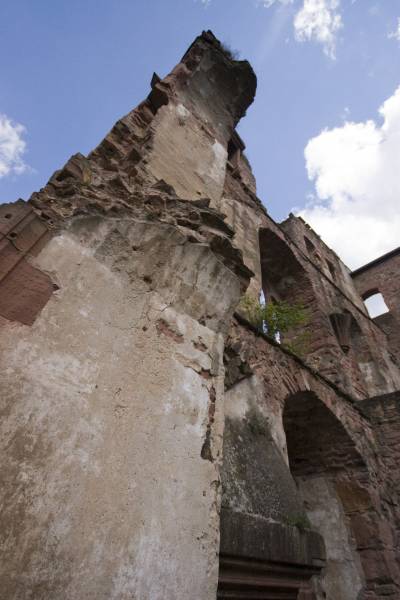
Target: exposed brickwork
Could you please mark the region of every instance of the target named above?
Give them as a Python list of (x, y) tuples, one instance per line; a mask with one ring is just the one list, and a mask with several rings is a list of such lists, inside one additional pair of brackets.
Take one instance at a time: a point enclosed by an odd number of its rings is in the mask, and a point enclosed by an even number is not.
[[(327, 378), (323, 377), (300, 359), (288, 351), (283, 351), (279, 344), (257, 332), (239, 316), (232, 324), (226, 346), (226, 364), (227, 376), (231, 386), (235, 385), (236, 381), (241, 379), (243, 371), (258, 374), (262, 380), (265, 387), (265, 402), (268, 406), (268, 412), (281, 414), (288, 398), (302, 391), (312, 392), (329, 410), (339, 421), (352, 440), (360, 455), (364, 457), (365, 461), (373, 460), (375, 440), (372, 427), (361, 411), (357, 401), (333, 386)], [(373, 472), (373, 462), (371, 468)]]
[(30, 206), (22, 201), (11, 204), (4, 204), (0, 206), (0, 314), (3, 318), (28, 325), (32, 325), (37, 316), (46, 304), (54, 291), (58, 289), (56, 284), (53, 284), (49, 276), (33, 266), (29, 259), (38, 254), (50, 237), (49, 231), (45, 224), (38, 218)]
[[(348, 269), (336, 256), (301, 219), (292, 216), (281, 225), (294, 241), (296, 248), (292, 253), (307, 274), (309, 284), (307, 288), (299, 282), (295, 282), (284, 296), (291, 301), (297, 300), (310, 308), (311, 320), (309, 327), (311, 341), (308, 360), (321, 372), (359, 398), (395, 390), (399, 387), (398, 369), (394, 367), (388, 342), (380, 327), (375, 326), (374, 322), (370, 319), (360, 297), (355, 289)], [(332, 321), (335, 315), (349, 315), (351, 323), (348, 333), (348, 348), (343, 348), (342, 341)], [(305, 239), (312, 240), (313, 250), (307, 247)], [(334, 266), (334, 277), (331, 272), (328, 265)]]

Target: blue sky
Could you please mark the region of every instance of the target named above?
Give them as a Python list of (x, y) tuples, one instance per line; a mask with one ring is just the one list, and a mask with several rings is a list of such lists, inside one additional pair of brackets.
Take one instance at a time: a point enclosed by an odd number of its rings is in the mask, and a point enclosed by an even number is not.
[(258, 193), (271, 215), (280, 221), (295, 207), (345, 260), (354, 267), (400, 244), (400, 183), (397, 176), (400, 166), (400, 82), (400, 1), (394, 0), (183, 0), (1, 0), (0, 13), (0, 203), (31, 196), (75, 152), (87, 153), (98, 143), (118, 118), (139, 103), (148, 93), (153, 70), (163, 77), (173, 68), (195, 36), (205, 29), (212, 29), (215, 34), (252, 63), (259, 79), (256, 100), (239, 127), (258, 182)]

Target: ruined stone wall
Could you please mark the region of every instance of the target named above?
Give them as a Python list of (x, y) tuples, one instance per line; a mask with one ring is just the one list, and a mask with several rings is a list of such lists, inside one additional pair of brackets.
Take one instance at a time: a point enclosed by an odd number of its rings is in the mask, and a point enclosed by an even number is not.
[[(332, 600), (366, 598), (397, 598), (400, 588), (400, 572), (397, 560), (397, 516), (390, 507), (398, 493), (398, 482), (388, 485), (385, 453), (381, 449), (382, 437), (361, 404), (333, 387), (329, 381), (255, 330), (241, 318), (230, 329), (225, 351), (227, 406), (224, 440), (222, 533), (225, 552), (236, 551), (235, 530), (242, 531), (242, 515), (250, 515), (265, 530), (264, 520), (306, 531), (311, 527), (323, 536), (326, 548), (326, 563), (315, 589), (316, 597)], [(390, 438), (395, 443), (397, 430), (395, 425)], [(387, 447), (386, 456), (393, 456), (392, 451)]]
[(284, 300), (291, 304), (303, 304), (307, 309), (309, 317), (308, 336), (304, 351), (310, 365), (322, 372), (334, 382), (361, 399), (369, 396), (393, 391), (400, 386), (400, 371), (393, 362), (385, 333), (369, 317), (364, 304), (354, 285), (349, 270), (340, 260), (301, 219), (292, 216), (279, 225), (272, 220), (257, 197), (255, 183), (249, 166), (236, 141), (235, 152), (228, 162), (223, 193), (218, 207), (235, 232), (234, 245), (242, 251), (244, 262), (254, 273), (248, 292), (258, 299), (262, 289), (267, 300)]
[(399, 280), (400, 264), (400, 250), (397, 249), (359, 269), (352, 273), (352, 277), (357, 290), (361, 297), (365, 299), (376, 293), (381, 292), (389, 310), (389, 313), (385, 313), (373, 319), (376, 324), (383, 329), (387, 336), (390, 349), (393, 354), (397, 359), (397, 363), (400, 364), (400, 284)]
[(283, 228), (290, 233), (290, 238), (279, 235), (271, 228), (261, 232), (261, 259), (264, 275), (264, 287), (269, 288), (278, 299), (301, 303), (308, 309), (310, 321), (308, 327), (309, 341), (306, 353), (308, 362), (334, 382), (360, 399), (373, 395), (397, 389), (400, 384), (399, 371), (392, 359), (386, 336), (380, 327), (377, 327), (367, 314), (361, 299), (357, 294), (347, 269), (340, 261), (336, 260), (336, 271), (339, 275), (334, 279), (326, 273), (327, 267), (321, 267), (327, 254), (333, 262), (333, 255), (321, 240), (317, 246), (317, 237), (314, 233), (315, 254), (306, 253), (305, 241), (302, 249), (299, 245), (306, 235), (311, 239), (311, 231), (302, 220), (292, 217), (283, 224)]
[[(2, 532), (1, 589), (6, 599), (49, 598), (160, 599), (215, 598), (218, 572), (220, 468), (223, 424), (223, 333), (251, 275), (232, 243), (233, 232), (204, 196), (217, 197), (222, 189), (226, 163), (220, 144), (227, 144), (239, 117), (254, 94), (255, 78), (248, 63), (235, 63), (228, 59), (213, 36), (206, 34), (197, 40), (176, 71), (163, 84), (154, 80), (149, 99), (119, 122), (90, 156), (75, 155), (28, 204), (2, 205), (2, 279), (0, 283), (1, 355)], [(193, 106), (193, 99), (208, 76), (220, 101)], [(176, 156), (163, 145), (177, 132), (173, 147), (179, 149), (181, 171), (176, 175)], [(186, 89), (192, 76), (193, 88), (176, 99), (179, 89)], [(190, 196), (178, 198), (171, 183)], [(190, 110), (192, 115), (188, 128), (184, 126)], [(183, 121), (175, 128), (174, 118)]]
[(307, 363), (267, 336), (261, 333), (237, 313), (230, 328), (225, 350), (225, 384), (229, 390), (238, 383), (253, 375), (257, 375), (263, 382), (263, 394), (254, 394), (254, 398), (263, 398), (264, 410), (273, 432), (273, 438), (281, 454), (287, 459), (286, 436), (282, 419), (283, 409), (288, 397), (300, 391), (312, 391), (329, 409), (351, 435), (358, 452), (368, 460), (373, 458), (375, 439), (372, 428), (361, 412), (357, 400), (346, 394), (331, 383), (329, 379), (309, 367)]
[[(384, 331), (369, 318), (346, 269), (302, 221), (291, 218), (281, 226), (272, 221), (257, 196), (255, 181), (235, 127), (254, 97), (257, 79), (247, 61), (233, 61), (210, 31), (198, 37), (173, 72), (162, 80), (154, 73), (148, 98), (118, 122), (88, 157), (77, 153), (26, 203), (21, 201), (0, 206), (0, 373), (2, 473), (0, 587), (8, 600), (75, 598), (158, 600), (212, 600), (236, 589), (273, 591), (301, 600), (376, 600), (399, 597), (398, 532), (398, 480), (388, 474), (394, 462), (397, 412), (383, 405), (384, 424), (362, 399), (399, 389), (400, 373), (390, 356)], [(305, 304), (310, 312), (310, 345), (303, 360), (260, 332), (234, 311), (247, 288), (253, 294)], [(304, 230), (321, 257), (304, 240)]]
[[(400, 567), (400, 508), (399, 504), (400, 472), (398, 467), (400, 458), (399, 438), (400, 434), (400, 393), (396, 393), (369, 399), (361, 403), (361, 409), (370, 421), (374, 429), (378, 445), (378, 452), (382, 466), (382, 494), (385, 504), (385, 511), (392, 525), (391, 529), (382, 529), (382, 581), (387, 583), (387, 593), (394, 593), (390, 581), (391, 575)], [(375, 534), (370, 520), (359, 519), (357, 526), (357, 534), (361, 544), (369, 551)], [(369, 560), (368, 569), (376, 576), (376, 566), (373, 560)]]
[(228, 153), (228, 144), (236, 124), (254, 98), (256, 86), (256, 77), (246, 62), (231, 61), (222, 50), (216, 52), (216, 46), (205, 37), (197, 41), (188, 51), (180, 64), (159, 86), (172, 88), (173, 94), (168, 93), (168, 103), (164, 104), (158, 112), (153, 124), (154, 135), (152, 149), (149, 154), (147, 168), (158, 179), (163, 179), (173, 187), (180, 196), (192, 199), (206, 197), (211, 199), (212, 206), (217, 206), (222, 194), (224, 183)]
[[(176, 227), (131, 218), (76, 217), (39, 254), (33, 264), (59, 287), (31, 326), (4, 321), (0, 336), (2, 414), (2, 518), (3, 554), (1, 571), (2, 588), (7, 598), (50, 597), (122, 598), (136, 593), (138, 598), (184, 598), (194, 592), (198, 598), (214, 598), (217, 574), (219, 458), (221, 453), (223, 376), (222, 365), (223, 341), (219, 330), (241, 293), (240, 281), (206, 246), (190, 242)], [(186, 576), (176, 578), (182, 568)]]

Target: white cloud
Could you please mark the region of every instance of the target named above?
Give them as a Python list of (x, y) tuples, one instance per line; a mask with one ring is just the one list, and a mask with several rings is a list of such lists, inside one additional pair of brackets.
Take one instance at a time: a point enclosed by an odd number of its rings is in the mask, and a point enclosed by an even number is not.
[(26, 129), (20, 124), (15, 123), (4, 114), (0, 114), (0, 178), (12, 173), (16, 174), (20, 174), (27, 169), (27, 165), (23, 162), (23, 156), (26, 149), (26, 142), (22, 139)]
[(322, 45), (326, 54), (331, 58), (335, 58), (335, 54), (337, 35), (343, 25), (341, 16), (339, 12), (340, 0), (304, 0), (303, 6), (296, 15), (294, 21), (295, 36), (298, 41), (309, 41), (314, 40)]
[(330, 130), (326, 129), (309, 141), (305, 149), (306, 166), (309, 179), (315, 182), (315, 195), (313, 201), (299, 213), (321, 236), (351, 268), (355, 268), (398, 246), (400, 238), (400, 86), (391, 97), (380, 107), (379, 112), (383, 120), (382, 124), (369, 120), (361, 123), (347, 122), (342, 126)]
[(397, 25), (397, 29), (394, 31), (388, 34), (388, 38), (391, 39), (395, 39), (398, 41), (400, 41), (400, 16), (398, 19)]
[[(302, 0), (302, 4), (298, 11), (294, 17), (293, 23), (295, 38), (299, 42), (310, 41), (315, 41), (322, 44), (325, 54), (331, 58), (335, 58), (337, 35), (343, 25), (341, 15), (339, 11), (340, 7), (340, 0)], [(282, 5), (287, 6), (296, 3), (299, 7), (301, 3), (297, 0), (253, 0), (259, 5), (270, 8), (274, 5)], [(208, 6), (212, 0), (201, 0), (202, 4)]]

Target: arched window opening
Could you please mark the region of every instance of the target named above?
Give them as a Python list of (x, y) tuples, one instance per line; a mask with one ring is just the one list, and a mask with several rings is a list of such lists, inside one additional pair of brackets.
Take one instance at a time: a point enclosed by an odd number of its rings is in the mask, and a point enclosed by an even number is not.
[(327, 566), (322, 580), (320, 584), (328, 600), (354, 600), (364, 587), (364, 576), (361, 560), (351, 526), (351, 516), (343, 500), (346, 495), (363, 499), (360, 508), (361, 512), (368, 505), (369, 497), (363, 483), (368, 477), (367, 468), (353, 441), (341, 422), (337, 418), (312, 392), (300, 392), (290, 396), (286, 402), (283, 415), (283, 424), (286, 436), (289, 466), (303, 500), (306, 513), (312, 527), (322, 535), (325, 541), (327, 556)]
[(306, 236), (304, 236), (304, 239), (307, 251), (310, 256), (310, 258), (320, 263), (321, 259), (321, 258), (317, 250), (317, 249), (311, 240)]
[(312, 340), (312, 328), (310, 315), (315, 301), (315, 294), (309, 277), (304, 267), (296, 256), (288, 242), (271, 229), (266, 228), (259, 231), (260, 258), (263, 290), (267, 303), (276, 304), (276, 313), (278, 326), (272, 327), (274, 331), (267, 331), (279, 343), (283, 343), (294, 352), (305, 357), (310, 352)]
[(262, 279), (262, 284), (264, 295), (267, 300), (273, 297), (277, 301), (297, 302), (300, 290), (305, 284), (305, 272), (302, 266), (285, 240), (280, 238), (275, 232), (269, 229), (261, 229), (259, 233), (260, 256)]
[(386, 304), (383, 295), (377, 290), (364, 296), (363, 299), (368, 311), (370, 317), (373, 318), (377, 317), (381, 315), (389, 312), (389, 309)]

